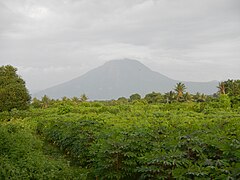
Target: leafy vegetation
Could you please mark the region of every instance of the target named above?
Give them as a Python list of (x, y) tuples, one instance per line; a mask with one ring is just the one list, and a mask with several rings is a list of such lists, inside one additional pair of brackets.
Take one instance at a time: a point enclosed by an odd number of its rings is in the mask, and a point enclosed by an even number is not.
[(26, 89), (24, 80), (16, 74), (17, 69), (12, 66), (8, 65), (4, 66), (1, 66), (0, 69), (0, 112), (4, 111), (8, 111), (14, 108), (21, 109), (27, 109), (30, 102), (31, 97), (30, 96), (27, 89)]
[(75, 97), (71, 99), (65, 97), (61, 100), (53, 100), (46, 96), (39, 100), (34, 98), (29, 109), (25, 110), (14, 108), (7, 111), (0, 112), (0, 179), (137, 179), (240, 179), (240, 115), (239, 96), (237, 88), (239, 81), (228, 80), (219, 86), (220, 92), (213, 96), (208, 96), (198, 93), (194, 95), (188, 93), (184, 84), (180, 83), (176, 85), (175, 92), (171, 91), (165, 94), (154, 92), (148, 94), (143, 98), (137, 94), (133, 94), (129, 99), (122, 97), (117, 100), (88, 102), (85, 94), (79, 98)]

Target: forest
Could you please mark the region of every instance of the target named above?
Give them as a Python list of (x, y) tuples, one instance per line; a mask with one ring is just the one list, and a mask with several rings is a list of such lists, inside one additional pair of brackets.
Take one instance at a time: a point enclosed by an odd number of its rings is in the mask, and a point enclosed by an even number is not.
[(40, 99), (31, 98), (21, 77), (16, 74), (17, 69), (11, 66), (1, 66), (0, 71), (0, 179), (90, 179), (132, 179), (236, 179), (240, 179), (240, 80), (227, 80), (219, 83), (217, 92), (212, 95), (206, 95), (201, 93), (191, 94), (187, 92), (187, 87), (181, 82), (177, 83), (173, 90), (167, 93), (155, 92), (150, 92), (143, 97), (136, 93), (128, 97), (120, 97), (116, 100), (96, 101), (89, 101), (87, 95), (83, 94), (79, 97), (57, 99), (52, 99), (46, 95)]

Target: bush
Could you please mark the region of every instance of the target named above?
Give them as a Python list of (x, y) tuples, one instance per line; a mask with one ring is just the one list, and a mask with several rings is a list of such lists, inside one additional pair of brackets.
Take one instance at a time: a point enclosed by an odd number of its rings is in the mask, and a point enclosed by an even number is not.
[(69, 105), (65, 104), (66, 105), (59, 105), (58, 108), (58, 114), (61, 115), (69, 113), (72, 109), (73, 108)]

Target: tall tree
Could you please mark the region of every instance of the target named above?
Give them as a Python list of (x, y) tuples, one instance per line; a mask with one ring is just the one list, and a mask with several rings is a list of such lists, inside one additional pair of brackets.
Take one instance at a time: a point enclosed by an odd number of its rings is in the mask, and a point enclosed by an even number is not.
[(0, 69), (0, 112), (3, 111), (8, 111), (14, 108), (21, 109), (27, 109), (30, 103), (31, 98), (27, 89), (24, 81), (17, 73), (17, 68), (14, 67), (10, 65), (5, 65), (7, 66), (1, 66)]
[(220, 82), (218, 86), (216, 87), (220, 90), (217, 91), (221, 94), (226, 94), (225, 89), (225, 83), (224, 82)]
[(178, 82), (180, 83), (177, 83), (174, 90), (176, 91), (177, 95), (176, 97), (177, 101), (181, 101), (183, 99), (183, 95), (186, 89), (185, 83), (184, 85), (182, 82)]
[(80, 101), (83, 102), (87, 101), (88, 100), (88, 96), (87, 98), (86, 94), (82, 94), (80, 97)]

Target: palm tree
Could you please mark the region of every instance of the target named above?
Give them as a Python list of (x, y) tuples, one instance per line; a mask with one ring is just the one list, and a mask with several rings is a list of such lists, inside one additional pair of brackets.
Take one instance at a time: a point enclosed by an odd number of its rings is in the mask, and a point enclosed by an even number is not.
[(200, 99), (201, 97), (201, 101), (204, 102), (206, 101), (207, 96), (203, 93), (202, 92)]
[(42, 107), (44, 108), (48, 108), (50, 104), (51, 100), (47, 95), (44, 95), (42, 98), (41, 103), (42, 101)]
[(194, 96), (194, 100), (195, 102), (199, 102), (200, 98), (201, 100), (201, 95), (198, 91)]
[(79, 101), (78, 97), (74, 96), (71, 100), (75, 103), (78, 103)]
[(184, 100), (188, 102), (191, 102), (192, 100), (192, 95), (190, 93), (186, 92), (184, 95)]
[(164, 97), (166, 101), (166, 103), (170, 103), (174, 101), (175, 97), (175, 93), (172, 91), (165, 93)]
[(218, 86), (216, 87), (220, 90), (218, 92), (221, 94), (226, 94), (225, 91), (225, 83), (224, 82), (220, 82)]
[(177, 83), (174, 90), (176, 91), (177, 95), (177, 101), (181, 101), (179, 100), (183, 98), (183, 93), (185, 92), (186, 88), (185, 84), (184, 84), (180, 82), (178, 83)]
[(87, 98), (86, 94), (82, 94), (80, 97), (80, 101), (83, 102), (87, 101), (88, 100), (88, 96)]

